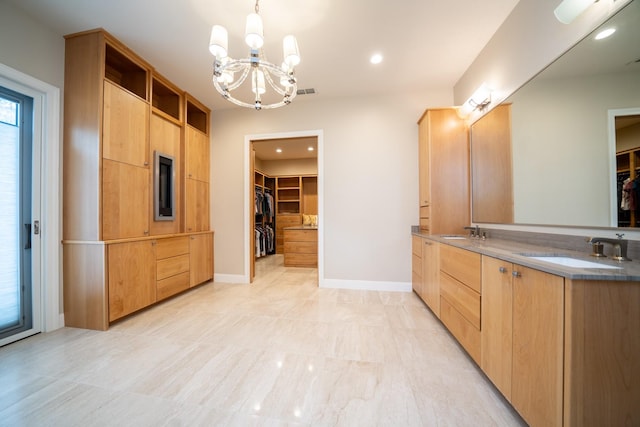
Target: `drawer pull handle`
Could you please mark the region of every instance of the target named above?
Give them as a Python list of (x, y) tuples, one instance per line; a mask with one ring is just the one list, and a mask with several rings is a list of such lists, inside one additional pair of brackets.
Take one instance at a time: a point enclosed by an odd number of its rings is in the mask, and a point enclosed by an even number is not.
[(517, 271), (513, 271), (512, 274), (512, 276), (518, 278), (516, 277), (521, 277), (521, 273)]
[(502, 273), (506, 273), (507, 271), (508, 270), (504, 267), (499, 267), (499, 272)]

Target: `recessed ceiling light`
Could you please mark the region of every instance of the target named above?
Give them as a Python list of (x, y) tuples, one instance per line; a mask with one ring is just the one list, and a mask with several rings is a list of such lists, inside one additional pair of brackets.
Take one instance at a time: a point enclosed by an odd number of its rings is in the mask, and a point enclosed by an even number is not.
[(282, 153), (282, 149), (281, 148), (277, 148), (276, 151), (278, 153)]
[(378, 64), (382, 62), (383, 58), (384, 57), (380, 54), (378, 53), (371, 55), (370, 62), (373, 64)]
[(310, 146), (309, 146), (307, 150), (310, 151), (314, 151), (314, 147)]
[(616, 30), (615, 28), (609, 28), (600, 32), (595, 36), (595, 40), (600, 40), (608, 37), (612, 35)]

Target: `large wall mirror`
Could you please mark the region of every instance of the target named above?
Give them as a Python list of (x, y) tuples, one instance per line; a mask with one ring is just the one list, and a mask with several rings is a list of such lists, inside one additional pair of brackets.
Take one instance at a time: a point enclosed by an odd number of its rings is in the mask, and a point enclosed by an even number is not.
[[(472, 177), (472, 221), (478, 223), (503, 223), (597, 227), (640, 226), (640, 196), (636, 202), (637, 215), (633, 209), (622, 212), (620, 196), (625, 180), (640, 176), (640, 0), (634, 0), (592, 33), (518, 90), (502, 104), (471, 125)], [(596, 41), (595, 35), (605, 28), (615, 28), (616, 32), (607, 38)]]

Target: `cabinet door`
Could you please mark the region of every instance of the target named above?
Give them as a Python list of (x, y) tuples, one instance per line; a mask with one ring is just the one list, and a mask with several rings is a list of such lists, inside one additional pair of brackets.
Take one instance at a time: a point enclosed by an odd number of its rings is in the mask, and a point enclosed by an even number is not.
[(186, 130), (185, 150), (186, 154), (186, 161), (185, 165), (186, 169), (186, 178), (195, 179), (200, 181), (209, 182), (209, 137), (205, 134), (187, 125)]
[(149, 107), (148, 103), (129, 92), (105, 80), (104, 88), (103, 135), (103, 158), (117, 161), (140, 167), (145, 167), (149, 165), (148, 149)]
[(205, 234), (202, 234), (190, 236), (190, 285), (191, 287), (213, 279), (213, 236), (210, 232)]
[(109, 321), (113, 321), (154, 303), (156, 299), (156, 264), (155, 241), (146, 240), (144, 241), (113, 244), (108, 246), (108, 278), (109, 300)]
[(422, 277), (423, 273), (422, 252), (423, 239), (417, 236), (412, 236), (412, 288), (415, 293), (423, 299), (422, 292)]
[(437, 317), (440, 317), (440, 286), (439, 282), (440, 278), (439, 273), (439, 245), (435, 242), (429, 241), (425, 239), (423, 243), (423, 248), (422, 259), (423, 267), (422, 278), (423, 282), (422, 295), (423, 299)]
[(481, 368), (507, 399), (511, 401), (512, 366), (512, 265), (499, 259), (483, 256), (482, 261), (481, 336)]
[(514, 270), (518, 277), (513, 277), (513, 355), (512, 404), (531, 426), (556, 426), (562, 424), (563, 393), (564, 290), (564, 278), (515, 265)]
[(102, 240), (109, 240), (144, 236), (149, 234), (149, 169), (104, 159), (103, 166), (102, 186), (103, 190), (102, 199)]
[(186, 228), (187, 232), (209, 231), (209, 183), (186, 178), (186, 196), (185, 200), (186, 214)]

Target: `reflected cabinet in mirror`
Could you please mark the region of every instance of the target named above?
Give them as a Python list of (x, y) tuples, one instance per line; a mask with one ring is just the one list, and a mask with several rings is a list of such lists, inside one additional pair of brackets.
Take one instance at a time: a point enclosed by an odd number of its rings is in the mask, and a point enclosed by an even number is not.
[[(640, 0), (634, 0), (600, 27), (513, 94), (502, 104), (471, 125), (472, 211), (472, 221), (479, 223), (504, 223), (598, 227), (640, 227), (640, 185)], [(616, 28), (615, 34), (597, 41), (594, 36), (605, 28)]]

